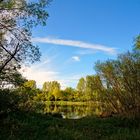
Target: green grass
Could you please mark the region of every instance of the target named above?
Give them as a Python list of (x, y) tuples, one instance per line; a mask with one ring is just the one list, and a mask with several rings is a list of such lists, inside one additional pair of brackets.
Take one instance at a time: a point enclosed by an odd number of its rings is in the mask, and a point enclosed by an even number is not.
[(103, 119), (94, 117), (90, 117), (84, 118), (77, 120), (70, 120), (53, 117), (49, 115), (44, 115), (32, 113), (28, 113), (17, 111), (19, 112), (12, 113), (12, 112), (5, 116), (0, 116), (0, 139), (3, 140), (140, 140), (140, 120), (138, 119), (132, 120), (134, 119), (118, 118), (117, 117), (111, 118), (105, 118)]

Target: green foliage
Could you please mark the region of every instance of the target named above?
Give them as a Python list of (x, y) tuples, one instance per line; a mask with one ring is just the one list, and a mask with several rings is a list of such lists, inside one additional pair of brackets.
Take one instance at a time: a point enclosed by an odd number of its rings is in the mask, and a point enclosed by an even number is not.
[[(23, 63), (27, 64), (32, 63), (36, 61), (39, 61), (41, 55), (38, 46), (34, 46), (31, 41), (32, 33), (32, 28), (38, 25), (45, 25), (48, 17), (48, 12), (46, 11), (46, 7), (49, 3), (49, 1), (47, 0), (39, 0), (38, 2), (32, 1), (32, 2), (24, 0), (4, 0), (0, 1), (0, 73), (4, 78), (5, 82), (9, 82), (15, 72), (17, 73), (20, 66)], [(8, 78), (9, 75), (9, 80)]]
[(84, 101), (89, 101), (93, 100), (96, 101), (97, 99), (97, 95), (100, 91), (101, 86), (102, 88), (102, 83), (99, 76), (95, 75), (87, 75), (85, 79), (83, 78), (80, 79), (77, 85), (77, 91), (78, 89), (77, 96), (81, 97), (79, 99), (79, 100)]
[(53, 81), (51, 82), (44, 82), (42, 90), (43, 91), (52, 93), (55, 88), (58, 88), (60, 91), (60, 83), (56, 82), (58, 81)]
[(140, 66), (140, 52), (138, 51), (133, 51), (131, 54), (130, 52), (123, 54), (119, 55), (117, 60), (109, 60), (103, 63), (98, 62), (96, 65), (96, 68), (97, 72), (101, 78), (105, 86), (103, 90), (103, 88), (100, 88), (102, 92), (101, 93), (100, 97), (103, 96), (101, 99), (106, 102), (107, 108), (109, 108), (116, 112), (132, 115), (136, 116), (139, 115), (140, 104), (140, 93), (139, 95), (140, 87), (140, 70), (139, 72)]
[(18, 95), (17, 97), (17, 94), (13, 91), (7, 90), (9, 89), (3, 89), (5, 90), (0, 90), (0, 116), (2, 114), (6, 114), (12, 111), (16, 111), (18, 107), (18, 103), (20, 99)]
[(30, 80), (26, 82), (22, 85), (26, 88), (35, 89), (36, 89), (36, 81), (32, 80)]
[(75, 101), (76, 100), (75, 96), (76, 92), (76, 90), (70, 87), (67, 87), (64, 91), (64, 93), (66, 100), (71, 101)]
[(50, 88), (50, 82), (44, 82), (43, 84), (42, 91), (45, 92), (49, 92)]
[(6, 70), (9, 72), (1, 72), (0, 75), (0, 88), (9, 87), (7, 86), (12, 87), (18, 87), (23, 85), (23, 83), (27, 80), (23, 77), (22, 76), (16, 69), (11, 71), (8, 70), (10, 69)]
[(60, 100), (62, 96), (61, 92), (60, 91), (57, 87), (55, 87), (52, 93), (53, 96), (54, 94), (55, 100)]
[(77, 90), (82, 93), (84, 93), (85, 92), (86, 82), (84, 78), (82, 78), (84, 77), (80, 78), (78, 83), (77, 86)]
[(140, 35), (138, 35), (135, 40), (135, 49), (140, 49)]

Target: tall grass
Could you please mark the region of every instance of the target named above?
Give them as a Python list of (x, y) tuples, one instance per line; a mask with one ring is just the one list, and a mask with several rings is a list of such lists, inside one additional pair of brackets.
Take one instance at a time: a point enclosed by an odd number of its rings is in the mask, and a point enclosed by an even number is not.
[(43, 115), (34, 113), (30, 113), (22, 112), (18, 111), (20, 112), (12, 112), (7, 115), (9, 116), (6, 116), (0, 119), (0, 139), (3, 140), (8, 140), (6, 139), (14, 140), (18, 139), (19, 140), (139, 140), (140, 138), (140, 120), (138, 119), (132, 120), (134, 119), (122, 118), (113, 118), (115, 117), (103, 119), (92, 117), (84, 118), (77, 120), (72, 120), (57, 118), (53, 117), (49, 115)]

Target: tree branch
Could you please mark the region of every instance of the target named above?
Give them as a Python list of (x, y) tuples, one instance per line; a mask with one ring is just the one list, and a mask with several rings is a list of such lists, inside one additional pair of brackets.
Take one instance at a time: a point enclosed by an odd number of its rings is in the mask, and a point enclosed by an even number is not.
[(7, 60), (0, 68), (0, 74), (2, 71), (5, 67), (14, 57), (18, 51), (19, 43), (18, 43), (16, 47), (14, 52), (8, 60), (7, 58)]
[(10, 52), (0, 43), (0, 46), (11, 56), (18, 62), (18, 60), (14, 57), (12, 53)]

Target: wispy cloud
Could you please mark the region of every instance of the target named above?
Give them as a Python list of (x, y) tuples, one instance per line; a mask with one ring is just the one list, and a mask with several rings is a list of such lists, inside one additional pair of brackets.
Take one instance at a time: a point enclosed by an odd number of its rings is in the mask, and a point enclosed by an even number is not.
[(78, 56), (74, 56), (73, 55), (72, 60), (76, 61), (80, 61), (80, 57)]
[(32, 38), (32, 40), (33, 42), (46, 43), (58, 45), (63, 45), (67, 46), (76, 47), (82, 48), (95, 50), (100, 51), (106, 52), (112, 54), (114, 54), (116, 51), (116, 49), (114, 48), (99, 44), (95, 44), (87, 43), (82, 41), (70, 40), (60, 39), (45, 37), (43, 38), (39, 37), (35, 37), (37, 38)]

